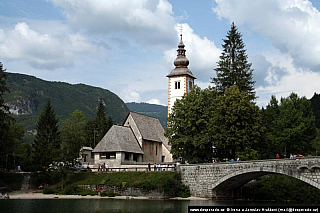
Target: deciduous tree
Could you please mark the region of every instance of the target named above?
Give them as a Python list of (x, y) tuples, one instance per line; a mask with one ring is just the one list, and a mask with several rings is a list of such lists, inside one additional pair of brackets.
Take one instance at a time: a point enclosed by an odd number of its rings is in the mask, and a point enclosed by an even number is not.
[(287, 98), (281, 98), (281, 101), (279, 109), (279, 116), (277, 117), (275, 125), (277, 128), (276, 141), (275, 139), (276, 144), (280, 149), (282, 156), (289, 157), (289, 153), (296, 154), (303, 154), (305, 155), (311, 153), (312, 151), (311, 141), (315, 138), (316, 134), (315, 119), (311, 109), (310, 101), (305, 97), (300, 98), (297, 94), (293, 93)]
[(233, 85), (225, 90), (225, 94), (218, 96), (214, 108), (214, 113), (211, 119), (211, 128), (213, 137), (214, 145), (217, 151), (217, 157), (224, 158), (235, 159), (236, 155), (236, 152), (242, 152), (251, 148), (253, 144), (257, 143), (259, 141), (261, 134), (261, 117), (259, 109), (253, 102), (252, 103), (246, 92), (240, 92), (237, 86)]
[(169, 124), (165, 134), (169, 138), (169, 142), (171, 145), (171, 151), (175, 159), (181, 157), (191, 163), (196, 163), (211, 162), (213, 155), (212, 135), (209, 128), (209, 123), (213, 110), (215, 98), (215, 92), (210, 88), (202, 90), (197, 86), (195, 86), (190, 93), (186, 94), (181, 100), (177, 100), (174, 105), (168, 121)]
[(79, 154), (81, 147), (85, 145), (85, 140), (86, 136), (85, 133), (85, 129), (87, 124), (86, 119), (82, 111), (78, 110), (75, 110), (74, 112), (70, 114), (70, 118), (64, 121), (63, 123), (63, 127), (61, 132), (62, 140), (62, 150), (64, 162), (65, 161), (73, 162), (73, 160), (79, 157)]

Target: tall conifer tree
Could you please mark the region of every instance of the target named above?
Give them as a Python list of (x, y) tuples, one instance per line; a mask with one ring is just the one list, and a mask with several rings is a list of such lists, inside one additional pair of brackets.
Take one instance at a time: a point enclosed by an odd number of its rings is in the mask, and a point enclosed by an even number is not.
[(11, 122), (15, 120), (8, 116), (9, 108), (4, 104), (4, 100), (3, 95), (7, 92), (9, 92), (8, 87), (7, 89), (6, 84), (7, 74), (5, 73), (6, 69), (3, 69), (3, 65), (0, 61), (0, 164), (5, 165), (7, 164), (7, 156), (8, 158), (7, 146), (9, 142), (10, 138), (7, 138), (9, 131), (9, 127)]
[(113, 120), (111, 116), (109, 116), (107, 122), (107, 132), (113, 125)]
[(50, 100), (48, 100), (46, 105), (39, 118), (37, 125), (37, 134), (34, 141), (33, 151), (34, 153), (34, 162), (37, 169), (45, 169), (50, 164), (54, 161), (59, 161), (61, 156), (60, 154), (61, 140), (60, 133), (58, 127), (58, 121), (56, 118), (55, 113), (52, 107)]
[(216, 73), (217, 77), (213, 78), (211, 83), (214, 83), (217, 91), (222, 95), (228, 87), (229, 88), (233, 85), (237, 85), (241, 93), (242, 92), (246, 92), (251, 101), (255, 99), (254, 84), (255, 83), (252, 79), (252, 75), (253, 69), (251, 69), (251, 63), (248, 63), (248, 57), (246, 53), (245, 46), (242, 40), (242, 35), (238, 31), (234, 23), (232, 23), (230, 31), (228, 31), (226, 38), (228, 39), (224, 39), (223, 49), (220, 59), (217, 63), (217, 68), (215, 68)]
[(105, 107), (102, 99), (100, 99), (97, 114), (97, 116), (95, 120), (96, 128), (96, 142), (99, 143), (100, 141), (104, 136), (107, 133), (108, 129), (107, 123), (105, 115)]

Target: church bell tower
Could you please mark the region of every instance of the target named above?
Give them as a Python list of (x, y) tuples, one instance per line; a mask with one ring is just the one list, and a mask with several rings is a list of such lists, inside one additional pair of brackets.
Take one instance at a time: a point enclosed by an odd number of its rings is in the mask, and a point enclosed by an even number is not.
[(178, 46), (177, 53), (177, 57), (174, 61), (175, 68), (167, 75), (169, 81), (168, 82), (168, 118), (172, 110), (172, 106), (173, 108), (174, 103), (177, 99), (181, 99), (186, 93), (190, 92), (192, 88), (194, 85), (194, 81), (196, 78), (188, 68), (189, 62), (189, 61), (186, 57), (186, 51), (184, 48), (185, 46), (182, 40), (182, 34), (180, 34), (180, 42)]

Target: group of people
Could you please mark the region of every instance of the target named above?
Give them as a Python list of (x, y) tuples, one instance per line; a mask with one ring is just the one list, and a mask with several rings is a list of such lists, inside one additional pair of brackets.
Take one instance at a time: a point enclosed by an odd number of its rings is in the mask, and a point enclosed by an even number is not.
[(100, 165), (99, 163), (98, 168), (98, 172), (101, 171), (107, 171), (108, 173), (109, 169), (109, 165), (104, 163), (105, 164)]
[(9, 199), (9, 196), (6, 192), (3, 196), (2, 193), (0, 193), (0, 198), (4, 197), (2, 198), (5, 199)]
[[(212, 163), (219, 163), (220, 162), (219, 158), (212, 158)], [(235, 161), (235, 159), (232, 158), (232, 160), (231, 158), (229, 162), (228, 159), (225, 161), (228, 162), (234, 163)], [(236, 162), (239, 162), (241, 159), (239, 157), (236, 159)]]
[[(296, 155), (290, 154), (290, 159), (301, 158), (305, 157), (304, 156), (300, 154)], [(276, 154), (276, 158), (279, 159), (281, 158), (279, 154)]]
[[(156, 164), (158, 163), (154, 163), (153, 166), (153, 171), (168, 171), (170, 167), (171, 168), (173, 169), (171, 170), (176, 170), (177, 166), (179, 165), (178, 163), (174, 164), (173, 165), (169, 167), (169, 165), (167, 164), (161, 165), (160, 163)], [(148, 171), (151, 171), (151, 165), (149, 162), (148, 167)]]

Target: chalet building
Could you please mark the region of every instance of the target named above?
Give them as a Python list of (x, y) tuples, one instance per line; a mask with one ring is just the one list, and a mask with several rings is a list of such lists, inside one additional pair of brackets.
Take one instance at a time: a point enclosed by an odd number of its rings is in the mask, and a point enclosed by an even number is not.
[(85, 146), (80, 149), (80, 157), (78, 159), (81, 164), (84, 165), (89, 163), (90, 164), (94, 164), (94, 156), (92, 152), (94, 150), (90, 147), (85, 147)]
[(105, 163), (109, 165), (109, 167), (120, 167), (124, 164), (138, 164), (144, 162), (156, 163), (167, 162), (172, 162), (172, 155), (170, 152), (171, 148), (168, 144), (168, 140), (164, 135), (164, 131), (158, 119), (153, 117), (148, 116), (133, 112), (130, 112), (125, 121), (122, 127), (114, 124), (93, 150), (94, 158), (94, 164), (96, 165)]

